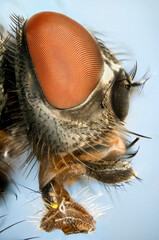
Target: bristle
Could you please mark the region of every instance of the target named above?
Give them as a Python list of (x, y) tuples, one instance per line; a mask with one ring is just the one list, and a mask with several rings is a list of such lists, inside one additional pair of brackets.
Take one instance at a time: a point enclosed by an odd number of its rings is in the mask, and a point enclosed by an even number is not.
[(138, 133), (133, 132), (129, 130), (125, 130), (126, 132), (134, 135), (140, 137), (148, 139), (150, 139), (152, 138)]
[(97, 199), (100, 198), (103, 194), (104, 193), (99, 193), (101, 194), (94, 195), (90, 197), (85, 199), (82, 203), (84, 206), (88, 208), (92, 206), (91, 205), (89, 205)]
[(134, 79), (137, 72), (137, 60), (134, 66), (130, 72), (129, 73), (130, 77), (131, 75), (132, 81)]
[[(75, 200), (79, 195), (83, 193), (83, 195), (87, 194), (89, 190), (88, 188), (88, 186), (84, 187), (83, 189), (81, 189), (82, 190), (75, 194), (75, 193), (70, 197)], [(84, 192), (84, 193), (83, 192)]]
[(87, 151), (86, 152), (82, 146), (81, 148), (78, 144), (77, 149), (78, 149), (88, 155), (92, 158), (97, 159), (95, 160), (99, 160), (99, 158), (98, 158), (94, 155), (93, 155)]
[(24, 220), (17, 222), (7, 227), (2, 230), (0, 230), (0, 234), (12, 227), (23, 222), (25, 222), (25, 220)]
[(18, 27), (21, 26), (24, 21), (24, 18), (17, 15), (13, 13), (14, 14), (11, 14), (10, 18), (14, 24)]
[(90, 196), (90, 193), (88, 197), (87, 196), (90, 190), (89, 188), (88, 190), (88, 186), (84, 188), (79, 192), (75, 194), (77, 195), (74, 194), (73, 199), (75, 200), (85, 208), (94, 218), (95, 219), (99, 218), (101, 216), (105, 215), (107, 212), (111, 207), (112, 206), (99, 206), (95, 201), (103, 195), (102, 193)]
[(93, 172), (93, 169), (86, 164), (77, 157), (75, 156), (76, 155), (71, 152), (72, 151), (66, 150), (68, 154), (72, 156), (74, 160), (75, 160), (80, 163), (87, 168), (91, 169)]
[(80, 140), (84, 142), (85, 146), (87, 146), (93, 150), (98, 153), (101, 153), (93, 146), (91, 145), (93, 144), (91, 144), (83, 138), (80, 134), (81, 133), (78, 133), (80, 137)]

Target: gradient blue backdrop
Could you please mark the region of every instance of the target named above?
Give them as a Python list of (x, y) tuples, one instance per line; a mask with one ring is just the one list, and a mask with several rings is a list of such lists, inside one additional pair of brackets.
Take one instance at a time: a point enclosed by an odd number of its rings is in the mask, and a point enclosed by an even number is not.
[[(39, 195), (19, 186), (21, 194), (16, 191), (18, 195), (18, 201), (11, 192), (6, 204), (0, 207), (0, 215), (9, 213), (7, 217), (0, 222), (1, 229), (17, 221), (26, 220), (26, 221), (11, 228), (0, 235), (0, 239), (14, 240), (18, 240), (30, 237), (39, 236), (39, 239), (53, 239), (62, 240), (67, 239), (85, 240), (83, 239), (93, 240), (97, 239), (102, 240), (108, 239), (113, 240), (159, 240), (159, 158), (158, 154), (159, 144), (159, 130), (158, 126), (159, 110), (159, 102), (158, 98), (159, 92), (159, 50), (158, 46), (159, 40), (159, 0), (65, 0), (38, 0), (0, 0), (0, 21), (7, 29), (10, 22), (9, 17), (11, 13), (22, 15), (26, 18), (37, 12), (47, 10), (61, 12), (71, 17), (79, 22), (89, 29), (95, 30), (103, 34), (101, 38), (106, 41), (109, 45), (115, 46), (114, 51), (124, 51), (130, 55), (125, 56), (132, 60), (124, 62), (124, 66), (129, 70), (133, 67), (134, 59), (138, 61), (138, 70), (136, 80), (140, 79), (149, 68), (150, 70), (151, 78), (146, 84), (143, 90), (132, 97), (130, 111), (127, 120), (127, 128), (145, 135), (152, 137), (152, 140), (142, 139), (137, 144), (135, 150), (140, 145), (140, 151), (134, 159), (132, 164), (134, 168), (138, 170), (138, 176), (143, 179), (142, 183), (135, 180), (131, 185), (126, 185), (124, 190), (119, 190), (112, 189), (108, 191), (101, 185), (95, 182), (90, 184), (91, 188), (90, 193), (95, 194), (102, 192), (103, 196), (94, 203), (98, 202), (103, 206), (112, 206), (105, 214), (97, 219), (97, 228), (95, 232), (89, 235), (75, 235), (66, 237), (61, 231), (56, 231), (48, 234), (38, 230), (37, 223), (30, 221), (40, 221), (32, 215), (39, 210), (38, 205), (40, 206), (40, 198), (30, 203), (30, 200), (39, 196)], [(37, 178), (34, 179), (36, 168), (27, 180), (25, 176), (21, 176), (22, 172), (17, 174), (16, 182), (20, 183), (33, 189), (38, 190)], [(76, 192), (83, 188), (83, 185), (78, 184), (70, 190)]]

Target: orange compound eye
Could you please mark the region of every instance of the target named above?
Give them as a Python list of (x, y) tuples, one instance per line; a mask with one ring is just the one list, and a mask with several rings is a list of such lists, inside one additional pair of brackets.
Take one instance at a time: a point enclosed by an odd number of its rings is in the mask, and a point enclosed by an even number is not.
[(58, 108), (64, 109), (76, 106), (83, 102), (90, 94), (96, 86), (100, 79), (103, 69), (103, 61), (100, 52), (94, 39), (80, 24), (68, 17), (62, 14), (53, 12), (42, 12), (34, 15), (27, 21), (25, 31), (28, 48), (36, 74), (44, 95), (50, 104)]

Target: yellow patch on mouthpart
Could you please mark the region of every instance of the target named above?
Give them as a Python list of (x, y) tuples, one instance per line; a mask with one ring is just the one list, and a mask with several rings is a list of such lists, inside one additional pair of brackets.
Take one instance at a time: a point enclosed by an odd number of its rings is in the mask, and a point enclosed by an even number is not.
[(52, 204), (51, 207), (55, 209), (58, 208), (58, 204)]

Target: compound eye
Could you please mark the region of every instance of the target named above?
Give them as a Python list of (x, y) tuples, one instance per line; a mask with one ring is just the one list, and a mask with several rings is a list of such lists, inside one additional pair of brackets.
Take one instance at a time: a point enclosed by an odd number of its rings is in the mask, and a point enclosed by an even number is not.
[(26, 22), (25, 33), (26, 40), (33, 65), (38, 80), (44, 95), (48, 102), (55, 107), (63, 109), (76, 106), (82, 103), (90, 94), (94, 89), (99, 81), (103, 71), (103, 61), (97, 45), (94, 39), (81, 25), (70, 18), (62, 14), (53, 12), (42, 12), (34, 15)]

